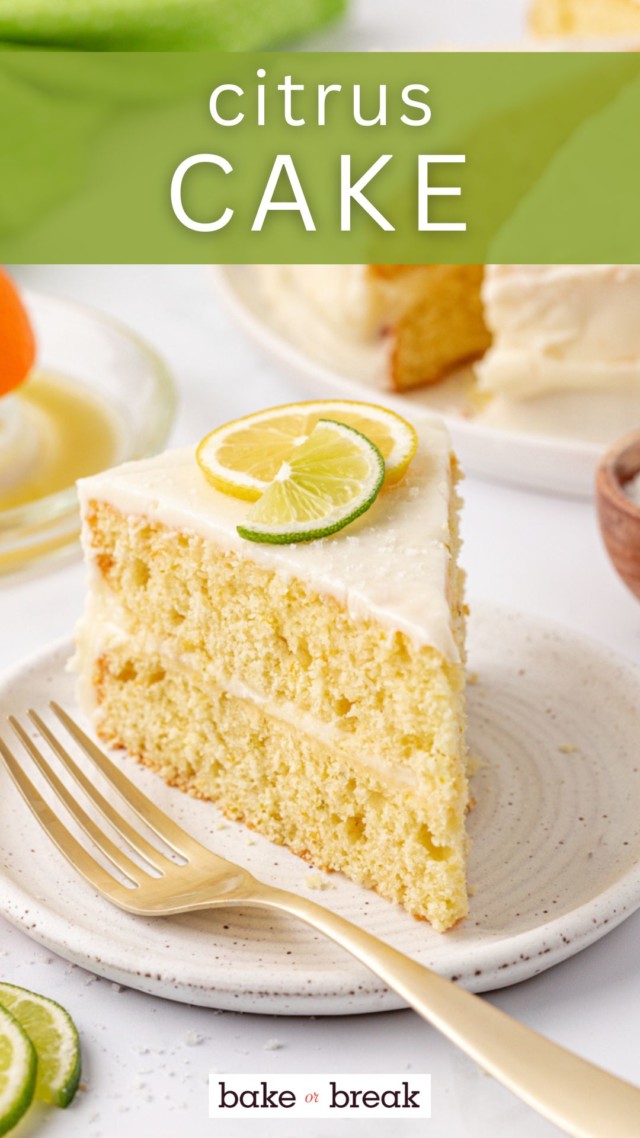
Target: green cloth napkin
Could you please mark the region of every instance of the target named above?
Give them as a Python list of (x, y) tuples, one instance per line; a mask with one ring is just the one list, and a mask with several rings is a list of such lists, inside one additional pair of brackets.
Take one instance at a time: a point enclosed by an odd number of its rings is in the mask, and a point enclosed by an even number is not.
[(16, 230), (36, 225), (41, 216), (64, 201), (82, 181), (87, 161), (86, 156), (96, 131), (100, 129), (105, 119), (105, 110), (99, 100), (66, 96), (37, 85), (15, 73), (0, 60), (0, 136), (2, 143), (0, 198), (0, 238)]
[(317, 29), (343, 12), (348, 0), (0, 0), (0, 43), (49, 48), (112, 51), (179, 51), (202, 50), (242, 51), (258, 50), (290, 42)]

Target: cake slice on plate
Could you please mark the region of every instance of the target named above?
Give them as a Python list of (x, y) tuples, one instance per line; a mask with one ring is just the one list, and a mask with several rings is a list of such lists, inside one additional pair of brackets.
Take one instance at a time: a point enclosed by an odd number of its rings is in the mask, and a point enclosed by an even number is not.
[(79, 483), (89, 587), (86, 610), (77, 632), (77, 659), (82, 703), (91, 714), (100, 737), (158, 771), (167, 782), (197, 796), (215, 801), (228, 817), (242, 821), (320, 867), (339, 870), (444, 931), (467, 913), (465, 815), (468, 803), (464, 737), (464, 635), (463, 578), (458, 564), (457, 469), (446, 429), (439, 421), (417, 423), (418, 448), (402, 478), (382, 489), (366, 513), (338, 533), (312, 541), (283, 545), (244, 540), (238, 533), (253, 508), (251, 503), (221, 492), (206, 480), (193, 447), (115, 468)]

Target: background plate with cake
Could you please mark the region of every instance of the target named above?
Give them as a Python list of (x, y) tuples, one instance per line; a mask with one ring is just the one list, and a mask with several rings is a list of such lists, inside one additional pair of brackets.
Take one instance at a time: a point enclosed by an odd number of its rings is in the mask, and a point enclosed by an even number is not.
[(383, 400), (402, 412), (435, 411), (445, 419), (467, 472), (560, 493), (592, 495), (595, 464), (604, 447), (640, 418), (640, 266), (630, 265), (411, 266), (339, 265), (229, 266), (214, 268), (219, 290), (231, 313), (259, 346), (298, 378), (311, 394)]

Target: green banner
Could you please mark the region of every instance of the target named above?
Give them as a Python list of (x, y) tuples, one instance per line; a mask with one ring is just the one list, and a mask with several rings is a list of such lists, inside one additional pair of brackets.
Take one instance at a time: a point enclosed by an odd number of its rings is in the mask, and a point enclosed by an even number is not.
[(0, 53), (0, 131), (3, 147), (0, 193), (0, 255), (7, 262), (344, 262), (410, 263), (529, 262), (640, 262), (640, 53), (338, 53), (332, 54), (80, 53), (13, 51)]

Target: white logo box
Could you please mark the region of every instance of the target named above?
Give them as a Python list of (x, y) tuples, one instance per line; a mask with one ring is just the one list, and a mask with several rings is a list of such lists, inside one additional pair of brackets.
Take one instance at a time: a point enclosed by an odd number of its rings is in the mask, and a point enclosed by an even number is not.
[(274, 1116), (302, 1119), (379, 1118), (431, 1118), (431, 1076), (426, 1074), (312, 1074), (271, 1075), (245, 1074), (209, 1074), (209, 1118), (237, 1118), (262, 1120)]

